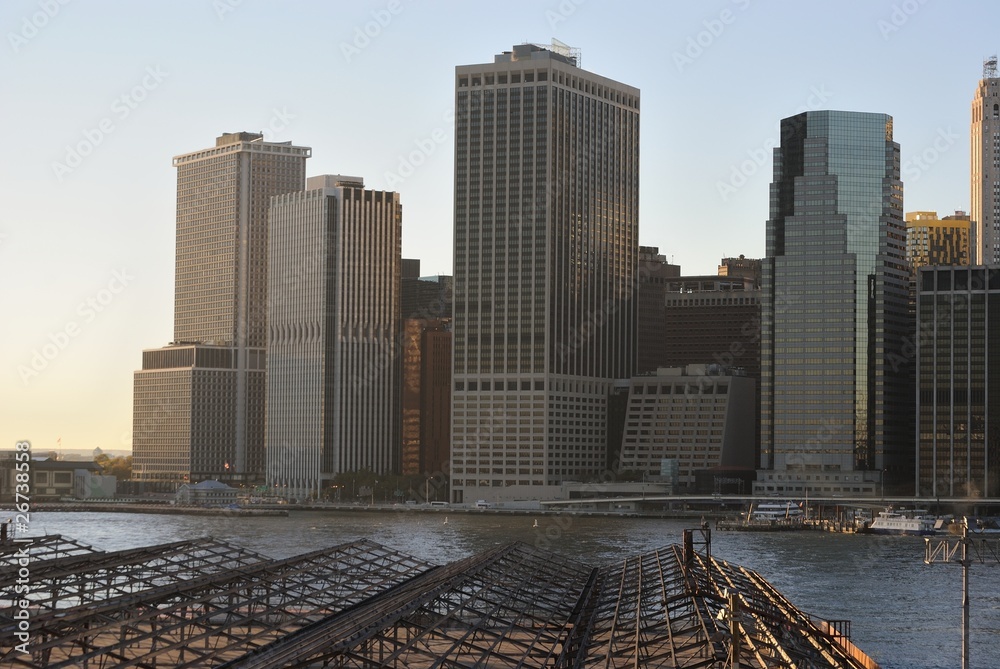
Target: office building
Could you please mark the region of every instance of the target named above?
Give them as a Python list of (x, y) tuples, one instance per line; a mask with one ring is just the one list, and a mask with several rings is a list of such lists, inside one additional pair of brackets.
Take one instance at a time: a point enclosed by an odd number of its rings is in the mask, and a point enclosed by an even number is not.
[(750, 278), (707, 275), (703, 276), (681, 276), (667, 281), (664, 302), (665, 326), (662, 332), (662, 356), (657, 361), (657, 367), (683, 367), (693, 364), (715, 363), (725, 367), (742, 368), (748, 377), (760, 379), (760, 339), (761, 293)]
[(143, 367), (135, 373), (134, 416), (133, 442), (143, 444), (142, 457), (133, 451), (133, 479), (141, 481), (168, 482), (174, 485), (189, 481), (226, 480), (247, 484), (255, 479), (246, 472), (262, 472), (264, 461), (265, 357), (263, 349), (243, 349), (248, 357), (243, 372), (248, 389), (248, 414), (252, 418), (245, 423), (245, 441), (249, 446), (243, 471), (237, 470), (234, 446), (238, 440), (235, 397), (239, 373), (236, 352), (232, 347), (194, 344), (182, 344), (143, 351)]
[[(174, 330), (174, 344), (160, 353), (143, 351), (143, 369), (136, 372), (133, 441), (133, 475), (137, 481), (162, 482), (165, 486), (209, 476), (235, 484), (253, 483), (263, 478), (267, 266), (268, 206), (271, 196), (302, 190), (305, 180), (305, 163), (312, 150), (287, 143), (265, 142), (260, 134), (240, 132), (220, 135), (215, 146), (175, 157), (177, 188)], [(169, 442), (161, 431), (147, 428), (163, 424), (175, 426)], [(208, 353), (209, 349), (225, 349), (227, 354)], [(206, 423), (198, 416), (212, 416)]]
[(755, 492), (797, 495), (819, 487), (832, 494), (870, 495), (880, 493), (883, 473), (887, 490), (912, 491), (912, 438), (913, 392), (907, 376), (913, 362), (900, 355), (907, 331), (907, 272), (898, 144), (892, 141), (892, 117), (882, 114), (818, 110), (797, 115), (781, 121), (781, 146), (775, 149), (762, 288), (762, 455)]
[(402, 474), (407, 475), (425, 474), (442, 476), (450, 470), (451, 408), (451, 361), (452, 341), (451, 322), (453, 277), (445, 275), (420, 277), (420, 259), (404, 259), (402, 285), (403, 342), (402, 347)]
[(638, 244), (639, 90), (579, 68), (577, 52), (557, 43), (549, 48), (525, 43), (495, 57), (494, 62), (456, 67), (456, 89), (453, 368), (452, 501), (500, 500), (518, 497), (551, 498), (563, 480), (588, 480), (600, 475), (605, 466), (607, 398), (614, 380), (630, 376), (636, 364), (635, 301)]
[(742, 253), (739, 257), (733, 258), (722, 258), (718, 270), (718, 276), (747, 278), (753, 281), (754, 287), (759, 288), (761, 284), (761, 260), (746, 258)]
[(451, 317), (452, 304), (453, 276), (444, 275), (420, 276), (420, 259), (404, 259), (404, 271), (402, 275), (401, 293), (402, 319), (414, 319), (433, 320)]
[[(683, 368), (661, 368), (653, 374), (633, 377), (631, 381), (625, 427), (621, 448), (621, 470), (639, 472), (651, 477), (659, 477), (662, 471), (673, 469), (677, 476), (676, 483), (682, 488), (693, 489), (697, 471), (721, 468), (749, 470), (755, 469), (755, 417), (757, 406), (754, 381), (737, 372), (713, 365), (689, 365)], [(664, 461), (673, 461), (673, 467), (664, 467)]]
[(434, 476), (447, 472), (450, 468), (451, 408), (451, 367), (452, 337), (450, 319), (411, 319), (403, 320), (404, 332), (402, 350), (402, 474), (407, 475), (424, 474)]
[(270, 262), (268, 292), (267, 482), (279, 495), (298, 499), (319, 498), (325, 486), (337, 473), (367, 469), (379, 474), (400, 473), (400, 360), (398, 344), (400, 333), (401, 209), (398, 193), (365, 189), (361, 178), (326, 175), (308, 178), (306, 190), (272, 198), (270, 210)]
[(760, 387), (761, 380), (760, 347), (761, 292), (754, 278), (754, 271), (751, 267), (748, 272), (714, 276), (682, 276), (668, 281), (664, 303), (665, 325), (661, 335), (663, 356), (658, 360), (658, 367), (682, 368), (689, 365), (713, 364), (732, 369), (749, 378), (755, 386), (754, 401), (757, 407), (752, 430), (755, 454), (760, 457)]
[(918, 326), (917, 347), (917, 389), (916, 492), (922, 497), (1000, 497), (1000, 267), (925, 267), (919, 273), (917, 299)]
[(972, 226), (971, 230), (972, 264), (981, 265), (1000, 264), (1000, 79), (997, 75), (997, 56), (984, 61), (982, 78), (978, 83), (972, 104), (970, 141), (971, 149), (970, 173)]
[(971, 265), (970, 229), (972, 224), (971, 217), (961, 210), (940, 220), (936, 212), (918, 211), (907, 213), (905, 217), (907, 235), (906, 242), (906, 256), (914, 276), (922, 266), (932, 266)]
[(657, 247), (640, 246), (638, 258), (638, 278), (636, 290), (637, 311), (636, 315), (637, 349), (636, 373), (640, 374), (655, 371), (662, 363), (666, 343), (665, 332), (668, 325), (664, 309), (664, 303), (667, 292), (667, 280), (680, 276), (680, 267), (667, 262)]

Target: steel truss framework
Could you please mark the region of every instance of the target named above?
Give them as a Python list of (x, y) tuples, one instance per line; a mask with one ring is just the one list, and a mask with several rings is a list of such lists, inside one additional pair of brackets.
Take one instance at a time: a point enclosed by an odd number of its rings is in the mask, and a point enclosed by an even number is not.
[(104, 553), (65, 539), (44, 537), (31, 546), (30, 655), (16, 651), (15, 601), (10, 594), (18, 566), (8, 545), (0, 547), (0, 667), (117, 667), (732, 667), (736, 647), (741, 667), (873, 668), (877, 666), (834, 628), (799, 611), (756, 573), (676, 545), (597, 569), (520, 543), (500, 547), (439, 567), (364, 540), (277, 561), (224, 542), (210, 539)]

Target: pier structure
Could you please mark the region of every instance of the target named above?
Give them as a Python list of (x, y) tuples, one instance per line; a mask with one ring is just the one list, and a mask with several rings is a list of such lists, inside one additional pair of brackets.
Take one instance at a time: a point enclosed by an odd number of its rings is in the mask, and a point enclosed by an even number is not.
[[(106, 553), (64, 537), (17, 538), (0, 545), (0, 659), (4, 667), (489, 667), (797, 667), (877, 669), (877, 664), (851, 643), (849, 622), (819, 620), (798, 609), (757, 573), (711, 556), (709, 528), (685, 532), (683, 542), (602, 566), (589, 565), (522, 543), (505, 544), (441, 566), (362, 540), (282, 559), (271, 559), (224, 541), (207, 538)], [(22, 549), (30, 553), (31, 590), (15, 599), (12, 595)], [(24, 648), (17, 639), (19, 611), (28, 611), (30, 640)]]

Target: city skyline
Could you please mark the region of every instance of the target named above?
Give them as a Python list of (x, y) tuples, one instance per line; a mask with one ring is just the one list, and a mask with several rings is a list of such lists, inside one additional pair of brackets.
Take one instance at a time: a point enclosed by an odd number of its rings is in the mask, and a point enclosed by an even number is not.
[[(763, 257), (771, 147), (778, 142), (777, 121), (805, 108), (874, 111), (892, 114), (902, 153), (905, 210), (969, 211), (969, 110), (984, 60), (997, 50), (985, 2), (954, 6), (899, 2), (814, 5), (761, 5), (743, 1), (684, 7), (578, 2), (512, 4), (499, 14), (455, 3), (428, 8), (393, 2), (310, 8), (208, 0), (142, 8), (109, 2), (89, 5), (14, 2), (0, 9), (8, 45), (6, 74), (12, 99), (24, 101), (7, 112), (11, 136), (2, 174), (12, 203), (0, 225), (0, 265), (10, 289), (3, 291), (5, 358), (3, 440), (29, 439), (37, 449), (129, 449), (131, 442), (132, 373), (141, 363), (141, 350), (168, 343), (173, 303), (175, 214), (172, 156), (195, 150), (222, 131), (263, 130), (266, 139), (314, 147), (309, 173), (365, 173), (371, 187), (398, 191), (407, 206), (402, 255), (423, 260), (427, 274), (449, 274), (453, 159), (453, 68), (520, 41), (548, 42), (553, 37), (583, 50), (582, 68), (633, 84), (644, 93), (639, 243), (656, 247), (688, 274), (710, 274), (723, 256)], [(923, 48), (948, 32), (962, 33), (962, 41), (944, 51)], [(845, 34), (852, 35), (850, 53), (842, 50)]]

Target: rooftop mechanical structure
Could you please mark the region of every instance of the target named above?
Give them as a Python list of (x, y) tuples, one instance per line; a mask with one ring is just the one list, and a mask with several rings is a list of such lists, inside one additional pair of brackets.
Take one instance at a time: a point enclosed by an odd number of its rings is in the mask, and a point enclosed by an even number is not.
[[(819, 621), (797, 609), (758, 574), (710, 556), (710, 533), (704, 528), (705, 541), (697, 543), (689, 530), (683, 542), (598, 568), (520, 543), (497, 547), (445, 565), (435, 565), (364, 540), (283, 559), (271, 559), (223, 541), (207, 538), (106, 553), (58, 535), (0, 543), (0, 665), (7, 667), (406, 667), (756, 667), (877, 668), (876, 664), (849, 641), (849, 624)], [(17, 618), (24, 604), (12, 598), (20, 550), (31, 554), (30, 637), (27, 655), (17, 649)]]

